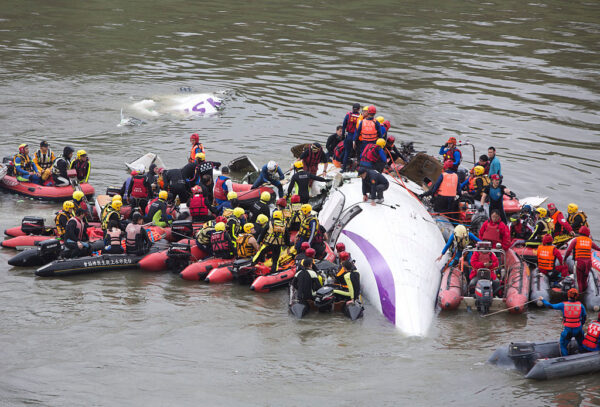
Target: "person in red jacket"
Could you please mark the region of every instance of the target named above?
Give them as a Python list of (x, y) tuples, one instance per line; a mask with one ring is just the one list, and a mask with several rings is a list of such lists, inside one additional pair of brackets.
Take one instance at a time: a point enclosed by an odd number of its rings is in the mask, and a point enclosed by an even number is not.
[(499, 266), (499, 261), (496, 255), (490, 250), (489, 243), (482, 242), (477, 244), (478, 251), (474, 251), (471, 257), (470, 263), (471, 265), (471, 271), (469, 275), (469, 292), (471, 293), (474, 291), (479, 279), (478, 272), (481, 269), (486, 269), (490, 270), (490, 279), (492, 282), (492, 288), (494, 293), (497, 293), (500, 286), (495, 270), (497, 270)]
[(491, 214), (491, 218), (484, 222), (479, 231), (478, 237), (482, 240), (491, 242), (493, 247), (495, 248), (496, 244), (500, 243), (503, 250), (507, 251), (510, 246), (510, 232), (508, 226), (500, 220), (500, 213), (498, 210), (494, 209)]
[(561, 211), (558, 211), (554, 203), (549, 203), (547, 206), (549, 215), (552, 219), (554, 223), (554, 230), (553, 235), (556, 239), (557, 236), (566, 235), (574, 236), (573, 230), (571, 226), (564, 217)]
[(592, 266), (591, 255), (592, 249), (596, 250), (600, 250), (600, 249), (592, 240), (589, 236), (590, 232), (588, 227), (582, 226), (579, 231), (580, 236), (572, 239), (565, 253), (565, 261), (572, 253), (577, 266), (576, 267), (577, 280), (579, 289), (582, 293), (586, 291), (587, 287), (588, 276)]

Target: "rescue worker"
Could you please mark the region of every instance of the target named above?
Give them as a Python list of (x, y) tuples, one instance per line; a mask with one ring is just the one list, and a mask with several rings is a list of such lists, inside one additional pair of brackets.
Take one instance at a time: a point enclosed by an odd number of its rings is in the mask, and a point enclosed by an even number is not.
[(537, 219), (533, 233), (529, 237), (526, 242), (526, 246), (538, 246), (540, 243), (544, 235), (548, 234), (552, 235), (554, 226), (552, 220), (547, 217), (547, 210), (542, 207), (536, 209), (537, 215)]
[(299, 195), (296, 194), (291, 196), (289, 208), (290, 212), (290, 217), (288, 221), (288, 225), (289, 230), (294, 231), (299, 230), (300, 224), (302, 220), (302, 213), (301, 208), (303, 204), (301, 200)]
[(125, 230), (125, 234), (126, 254), (141, 256), (147, 253), (152, 245), (152, 242), (143, 226), (143, 216), (138, 212), (134, 212), (132, 216), (132, 222), (128, 224)]
[(389, 188), (389, 183), (385, 177), (385, 176), (374, 170), (363, 168), (365, 167), (360, 167), (357, 172), (358, 176), (362, 179), (362, 187), (363, 201), (366, 202), (369, 198), (370, 193), (371, 205), (375, 206), (377, 202), (381, 204), (384, 200), (383, 192)]
[[(212, 254), (211, 236), (215, 231), (215, 224), (222, 222), (226, 219), (220, 217), (219, 218), (205, 222), (200, 230), (196, 232), (195, 239), (197, 247), (199, 248), (208, 255)], [(216, 219), (220, 220), (218, 223)]]
[(297, 271), (292, 281), (292, 285), (296, 290), (296, 294), (298, 302), (305, 303), (309, 300), (314, 300), (317, 290), (322, 287), (323, 282), (322, 277), (313, 270), (313, 264), (314, 260), (311, 258), (304, 258), (297, 267)]
[(31, 182), (37, 184), (41, 184), (41, 178), (38, 172), (37, 168), (31, 160), (29, 153), (29, 148), (27, 144), (20, 144), (19, 147), (19, 152), (14, 156), (13, 161), (16, 175), (16, 179), (21, 182)]
[[(537, 266), (539, 271), (544, 274), (547, 275), (551, 284), (560, 281), (561, 277), (565, 277), (569, 272), (565, 270), (565, 275), (561, 275), (562, 273), (558, 270), (563, 268), (563, 257), (559, 250), (552, 244), (553, 240), (552, 235), (547, 234), (542, 237), (542, 244), (537, 249)], [(556, 259), (559, 263), (559, 267), (556, 267)]]
[(243, 228), (244, 233), (240, 234), (237, 239), (236, 243), (237, 251), (237, 259), (246, 258), (251, 258), (257, 253), (259, 248), (258, 244), (254, 235), (255, 231), (253, 223), (246, 223)]
[(522, 207), (517, 217), (511, 217), (510, 222), (510, 230), (511, 238), (526, 240), (531, 236), (534, 231), (535, 226), (535, 222), (533, 214), (533, 209), (531, 205), (526, 204), (522, 206)]
[(490, 278), (492, 282), (492, 290), (495, 295), (500, 287), (500, 283), (495, 272), (499, 265), (499, 261), (496, 255), (488, 249), (481, 248), (481, 243), (476, 246), (481, 250), (477, 250), (472, 253), (470, 262), (471, 266), (471, 271), (469, 275), (469, 292), (473, 293), (479, 280), (478, 271), (483, 268), (490, 270)]
[(85, 216), (85, 211), (80, 208), (74, 212), (74, 216), (71, 217), (67, 223), (64, 237), (65, 247), (69, 250), (65, 253), (65, 257), (79, 257), (91, 254), (90, 253), (90, 245), (88, 241), (89, 239), (87, 233), (87, 227), (83, 221), (83, 217)]
[(289, 197), (295, 189), (295, 194), (299, 195), (301, 203), (308, 203), (310, 196), (310, 186), (312, 181), (315, 180), (321, 182), (328, 182), (327, 179), (317, 176), (312, 173), (305, 170), (303, 161), (296, 161), (294, 164), (294, 174), (288, 183), (287, 196)]
[(361, 155), (365, 147), (369, 144), (375, 143), (377, 139), (382, 138), (381, 124), (375, 120), (374, 117), (376, 113), (376, 107), (371, 105), (367, 110), (367, 115), (358, 125), (355, 135), (355, 150), (357, 151), (357, 155)]
[[(295, 260), (298, 268), (302, 263), (302, 260), (309, 257), (306, 253), (307, 250), (310, 249), (315, 253), (314, 249), (311, 249), (309, 243), (307, 242), (303, 242), (300, 247), (300, 250), (296, 250), (296, 255)], [(311, 258), (314, 259), (314, 253)]]
[(77, 180), (82, 183), (86, 183), (88, 182), (91, 170), (91, 165), (85, 150), (78, 150), (76, 155), (76, 159), (71, 162), (70, 167), (71, 169), (75, 169), (77, 174)]
[[(348, 112), (344, 118), (342, 125), (342, 137), (344, 141), (343, 147), (340, 150), (344, 151), (340, 161), (342, 164), (342, 173), (348, 170), (348, 162), (355, 154), (354, 143), (355, 145), (355, 135), (356, 129), (360, 115), (360, 103), (354, 103), (352, 107), (352, 111)], [(339, 144), (335, 147), (339, 149)]]
[(387, 130), (384, 126), (385, 119), (383, 116), (379, 116), (374, 119), (381, 124), (381, 138), (387, 139)]
[(234, 208), (238, 206), (238, 196), (236, 192), (230, 191), (227, 195), (227, 201), (222, 202), (221, 204), (217, 206), (215, 210), (213, 211), (217, 216), (221, 215), (226, 217), (230, 216)]
[(119, 193), (122, 197), (124, 202), (130, 202), (130, 189), (133, 179), (134, 176), (138, 175), (138, 173), (136, 170), (132, 170), (129, 177), (126, 180), (121, 187)]
[[(261, 170), (258, 178), (252, 186), (252, 189), (256, 189), (265, 183), (270, 183), (278, 189), (279, 197), (283, 197), (283, 188), (280, 182), (284, 177), (284, 175), (281, 169), (276, 162), (271, 160), (267, 164), (263, 166)], [(278, 179), (275, 178), (276, 173), (278, 175)]]
[[(204, 153), (198, 153), (196, 159), (196, 164), (194, 176), (190, 179), (186, 179), (190, 185), (196, 185), (201, 183), (205, 183), (208, 187), (210, 184), (209, 190), (213, 191), (214, 187), (213, 178), (213, 170), (217, 169), (221, 166), (221, 162), (211, 161), (207, 161)], [(203, 181), (204, 178), (208, 178), (210, 182)], [(227, 174), (229, 170), (227, 167)]]
[(539, 298), (546, 307), (563, 311), (563, 324), (564, 328), (560, 337), (560, 348), (562, 356), (568, 356), (567, 346), (573, 337), (576, 339), (580, 351), (582, 351), (583, 339), (583, 332), (582, 328), (587, 317), (586, 310), (583, 304), (577, 300), (578, 295), (579, 293), (577, 289), (572, 288), (567, 293), (568, 299), (566, 302), (562, 302), (558, 304), (552, 304), (540, 297)]
[(114, 222), (121, 227), (121, 217), (120, 212), (122, 205), (122, 201), (117, 200), (110, 203), (110, 207), (106, 210), (101, 222), (101, 229), (105, 232), (105, 236), (108, 231), (110, 222)]
[(457, 172), (460, 164), (462, 160), (462, 155), (461, 151), (457, 147), (457, 141), (455, 137), (450, 137), (446, 143), (442, 145), (439, 151), (439, 154), (442, 155), (442, 160), (444, 163), (448, 161), (452, 162), (452, 168), (454, 172)]
[[(332, 162), (334, 166), (338, 168), (342, 168), (343, 166), (343, 160), (345, 153), (345, 141), (340, 141), (335, 147), (332, 154)], [(342, 173), (343, 172), (347, 170), (342, 169)]]
[(353, 262), (346, 260), (343, 263), (335, 278), (337, 286), (332, 293), (347, 300), (352, 300), (357, 301), (360, 297), (360, 275), (357, 271)]
[(52, 167), (56, 158), (53, 152), (49, 148), (49, 144), (45, 141), (41, 141), (39, 148), (34, 155), (33, 160), (34, 163), (37, 168), (37, 171), (40, 176), (42, 183), (48, 180), (52, 174)]
[(485, 221), (481, 227), (478, 234), (479, 238), (483, 241), (489, 241), (494, 249), (499, 242), (501, 245), (503, 250), (507, 251), (510, 247), (511, 242), (510, 239), (510, 232), (506, 224), (501, 221), (499, 210), (493, 210), (491, 216), (491, 218)]
[(77, 190), (73, 192), (72, 197), (72, 201), (74, 205), (74, 209), (81, 208), (86, 212), (86, 216), (84, 217), (84, 221), (87, 225), (88, 224), (88, 220), (92, 220), (92, 216), (90, 212), (90, 207), (88, 207), (88, 205), (85, 200), (85, 195), (82, 191), (78, 190)]
[(484, 174), (489, 176), (489, 168), (490, 166), (488, 156), (484, 154), (480, 156), (478, 161), (476, 165), (481, 166), (484, 168)]
[(144, 213), (147, 205), (152, 196), (152, 185), (153, 184), (149, 183), (150, 179), (142, 173), (132, 171), (132, 179), (128, 188), (127, 193), (129, 200), (133, 207), (138, 207)]
[(172, 169), (168, 170), (165, 170), (161, 173), (165, 189), (172, 194), (173, 198), (178, 197), (180, 202), (187, 203), (189, 199), (190, 195), (187, 182), (186, 182), (180, 169)]
[(319, 224), (316, 235), (315, 236), (311, 243), (312, 248), (316, 250), (316, 258), (321, 260), (327, 255), (326, 248), (326, 244), (325, 242), (328, 238), (326, 230), (323, 225)]
[(99, 219), (102, 220), (105, 216), (106, 212), (110, 209), (111, 209), (111, 204), (116, 201), (121, 201), (122, 203), (122, 199), (121, 195), (117, 194), (116, 194), (112, 196), (111, 201), (111, 202), (103, 206), (103, 207), (99, 216)]
[(334, 156), (334, 151), (336, 146), (340, 143), (343, 145), (344, 138), (342, 134), (342, 125), (337, 125), (336, 132), (329, 136), (326, 143), (326, 157), (328, 161), (331, 161)]
[(254, 201), (249, 210), (249, 214), (248, 219), (251, 222), (255, 222), (257, 218), (261, 213), (268, 217), (270, 213), (269, 203), (271, 199), (271, 195), (268, 191), (263, 191), (260, 196), (260, 200)]
[[(320, 143), (315, 142), (308, 148), (303, 151), (299, 158), (303, 163), (304, 169), (309, 173), (313, 175), (317, 174), (319, 164), (322, 163), (324, 164), (322, 175), (327, 173), (328, 164), (328, 160), (326, 155)], [(309, 180), (309, 186), (313, 185), (312, 184), (312, 180)]]
[(592, 266), (592, 250), (600, 250), (600, 249), (592, 240), (589, 236), (590, 232), (588, 227), (582, 226), (579, 231), (580, 236), (575, 237), (570, 243), (565, 253), (565, 261), (572, 254), (576, 264), (576, 271), (578, 287), (581, 292), (585, 292), (587, 290), (588, 276)]
[(149, 186), (149, 190), (148, 199), (151, 200), (153, 196), (154, 192), (158, 187), (157, 183), (158, 177), (158, 173), (160, 169), (156, 164), (152, 163), (149, 168), (145, 178), (145, 185)]
[(158, 199), (149, 206), (148, 216), (146, 216), (146, 222), (151, 222), (155, 225), (161, 227), (166, 227), (171, 225), (172, 221), (172, 216), (167, 214), (167, 206), (168, 192), (164, 190), (159, 192)]
[(582, 342), (582, 348), (588, 352), (600, 351), (600, 312), (596, 321), (592, 321), (588, 326), (587, 331)]
[(52, 168), (52, 173), (55, 186), (63, 186), (70, 185), (70, 183), (67, 171), (71, 168), (71, 161), (74, 150), (71, 147), (67, 146), (63, 150), (63, 154), (57, 159), (55, 161)]
[(589, 227), (587, 220), (587, 217), (585, 213), (579, 210), (578, 206), (574, 203), (570, 203), (567, 208), (568, 216), (567, 222), (570, 224), (574, 233), (579, 233), (580, 228), (583, 226)]
[(489, 197), (489, 211), (490, 215), (493, 210), (498, 210), (500, 214), (501, 218), (504, 223), (507, 223), (507, 220), (503, 205), (504, 195), (506, 195), (514, 198), (516, 196), (509, 189), (500, 183), (500, 176), (496, 174), (490, 175), (491, 183), (486, 187), (485, 187), (481, 195), (480, 203), (483, 206)]
[(382, 124), (382, 135), (387, 141), (388, 138), (393, 136), (389, 135), (389, 129), (391, 128), (391, 124), (389, 120), (385, 120)]
[(490, 177), (493, 175), (498, 175), (502, 180), (501, 166), (500, 162), (496, 155), (496, 151), (495, 147), (492, 146), (488, 148), (488, 160), (490, 165), (489, 169), (489, 173)]
[(389, 135), (386, 140), (385, 150), (387, 159), (387, 165), (390, 166), (395, 163), (396, 163), (398, 159), (401, 159), (404, 163), (408, 161), (398, 149), (395, 145), (395, 137), (390, 135)]
[(197, 185), (192, 188), (192, 198), (190, 199), (188, 208), (194, 222), (204, 222), (215, 218), (210, 212), (210, 206), (208, 201), (201, 187)]
[[(468, 185), (467, 190), (467, 194), (471, 197), (476, 201), (481, 201), (482, 195), (486, 187), (490, 186), (491, 180), (485, 173), (484, 167), (478, 165), (473, 168), (473, 174), (464, 182)], [(463, 189), (461, 184), (461, 190)]]
[(467, 228), (463, 225), (457, 225), (454, 229), (454, 233), (450, 237), (446, 243), (442, 251), (440, 256), (435, 260), (439, 262), (451, 246), (452, 246), (453, 255), (452, 259), (448, 264), (448, 266), (453, 266), (457, 264), (462, 256), (463, 252), (467, 246), (471, 245), (471, 242), (480, 242), (481, 240), (471, 232), (467, 231)]
[(106, 231), (104, 239), (105, 249), (101, 252), (104, 254), (123, 254), (124, 251), (121, 245), (121, 239), (123, 231), (120, 229), (119, 222), (111, 220)]
[(230, 259), (234, 258), (235, 248), (231, 237), (226, 230), (226, 226), (224, 222), (220, 222), (215, 225), (215, 230), (211, 237), (211, 241), (212, 253), (214, 257), (224, 259)]
[(282, 246), (289, 245), (289, 234), (286, 229), (283, 219), (283, 213), (277, 210), (273, 212), (273, 218), (270, 223), (262, 244), (259, 250), (254, 257), (252, 263), (254, 265), (261, 261), (264, 261), (266, 253), (270, 251), (272, 260), (271, 273), (275, 273), (279, 266), (279, 259), (281, 252)]
[(236, 242), (238, 237), (241, 233), (243, 229), (243, 221), (244, 223), (243, 217), (245, 213), (244, 209), (240, 207), (234, 208), (232, 213), (227, 219), (226, 228), (234, 243)]
[(552, 219), (554, 226), (554, 230), (553, 234), (554, 240), (556, 244), (564, 243), (565, 242), (575, 235), (571, 226), (564, 217), (561, 211), (557, 210), (555, 203), (548, 203), (547, 208), (549, 217)]
[(217, 206), (227, 200), (227, 194), (231, 191), (233, 191), (233, 186), (231, 178), (229, 176), (230, 171), (228, 167), (224, 166), (221, 171), (222, 175), (218, 176), (215, 182), (213, 192), (213, 196)]
[(298, 233), (296, 237), (295, 247), (298, 252), (302, 243), (307, 241), (312, 248), (313, 240), (318, 232), (319, 228), (319, 222), (316, 216), (312, 212), (312, 206), (309, 204), (303, 204), (301, 207), (301, 211), (303, 216)]
[(74, 205), (72, 201), (68, 200), (63, 203), (62, 210), (57, 213), (54, 220), (55, 222), (57, 234), (63, 240), (66, 231), (66, 227), (68, 222), (73, 215)]
[(263, 241), (268, 229), (269, 218), (270, 217), (263, 214), (261, 214), (256, 218), (255, 227), (255, 234), (258, 244), (262, 244)]
[(335, 253), (334, 251), (335, 257), (335, 263), (339, 265), (341, 265), (342, 261), (341, 263), (339, 256), (340, 256), (340, 253), (345, 252), (346, 248), (345, 249), (345, 244), (341, 242), (337, 242), (335, 246)]
[(375, 143), (368, 143), (362, 151), (360, 159), (359, 166), (370, 169), (374, 169), (379, 172), (383, 172), (387, 162), (386, 154), (384, 149), (386, 142), (383, 138), (379, 138)]
[(433, 201), (434, 211), (441, 213), (455, 211), (455, 201), (458, 194), (460, 194), (458, 176), (454, 170), (453, 164), (451, 160), (447, 160), (444, 164), (444, 171), (436, 181), (432, 188), (419, 196), (421, 198), (432, 195), (434, 196)]
[(198, 153), (205, 153), (205, 150), (203, 146), (199, 141), (199, 136), (196, 132), (190, 136), (190, 138), (191, 148), (189, 157), (188, 158), (188, 162), (190, 163), (194, 162)]

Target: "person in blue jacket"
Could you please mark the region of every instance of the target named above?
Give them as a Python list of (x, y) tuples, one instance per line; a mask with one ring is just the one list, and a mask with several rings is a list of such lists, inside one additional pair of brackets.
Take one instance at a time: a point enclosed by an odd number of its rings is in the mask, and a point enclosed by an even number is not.
[(577, 289), (572, 288), (567, 292), (568, 300), (558, 304), (552, 304), (543, 299), (543, 297), (539, 297), (545, 306), (557, 310), (563, 311), (563, 324), (564, 328), (560, 337), (560, 347), (562, 356), (567, 356), (568, 354), (567, 346), (573, 337), (576, 339), (580, 351), (583, 351), (583, 339), (584, 337), (582, 328), (586, 320), (587, 316), (585, 307), (581, 302), (577, 301), (578, 293)]
[[(283, 188), (279, 180), (283, 179), (284, 175), (281, 169), (275, 161), (270, 161), (262, 167), (260, 174), (257, 180), (253, 183), (252, 189), (258, 188), (260, 186), (265, 183), (270, 183), (278, 189), (279, 198), (284, 196)], [(275, 179), (274, 175), (277, 173), (280, 179)]]
[(488, 148), (489, 170), (489, 175), (490, 177), (495, 174), (497, 174), (502, 180), (501, 165), (501, 164), (499, 160), (496, 155), (496, 151), (495, 147), (492, 146)]
[(16, 177), (18, 181), (25, 182), (30, 182), (38, 184), (41, 184), (41, 178), (38, 171), (37, 166), (34, 164), (29, 155), (29, 149), (27, 144), (21, 144), (19, 147), (19, 152), (15, 156), (13, 160), (16, 173)]
[(442, 155), (444, 164), (447, 160), (451, 160), (453, 165), (452, 169), (456, 172), (462, 160), (462, 155), (461, 151), (457, 147), (457, 141), (455, 137), (450, 137), (446, 143), (442, 145), (439, 151), (439, 154)]
[[(454, 233), (451, 235), (443, 249), (441, 255), (435, 261), (439, 261), (445, 254), (451, 246), (453, 246), (454, 254), (452, 259), (448, 265), (453, 266), (457, 264), (467, 246), (469, 245), (470, 241), (480, 242), (480, 239), (472, 233), (467, 231), (466, 227), (463, 225), (457, 225), (454, 230)], [(470, 258), (466, 260), (470, 263)]]

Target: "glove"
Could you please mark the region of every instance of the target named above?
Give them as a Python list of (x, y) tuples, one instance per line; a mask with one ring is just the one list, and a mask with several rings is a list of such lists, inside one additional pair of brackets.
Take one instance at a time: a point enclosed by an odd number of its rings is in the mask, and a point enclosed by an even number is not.
[(510, 197), (515, 198), (517, 197), (515, 193), (512, 191), (510, 193)]

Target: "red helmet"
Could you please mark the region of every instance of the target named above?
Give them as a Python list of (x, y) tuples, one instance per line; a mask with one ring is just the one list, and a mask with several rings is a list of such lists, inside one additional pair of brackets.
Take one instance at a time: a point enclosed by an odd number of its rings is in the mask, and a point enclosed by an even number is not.
[(344, 243), (340, 243), (342, 242), (335, 244), (335, 248), (338, 253), (345, 251), (345, 247)]
[(447, 142), (449, 144), (456, 144), (457, 142), (456, 138), (454, 137), (450, 137)]
[(158, 168), (158, 174), (162, 174), (164, 172), (164, 168), (160, 167), (162, 168)]
[(223, 216), (219, 216), (215, 219), (215, 223), (219, 223), (221, 222), (226, 223), (228, 219)]
[(190, 136), (190, 141), (193, 141), (195, 143), (199, 143), (199, 135), (196, 133), (195, 133)]
[(391, 124), (389, 120), (385, 120), (383, 123), (383, 125), (386, 129), (387, 132), (391, 126)]
[(494, 174), (490, 176), (491, 180), (500, 180), (500, 176), (498, 174)]
[(542, 240), (542, 244), (545, 245), (551, 244), (553, 241), (553, 239), (551, 235), (547, 234), (543, 236)]
[(393, 136), (388, 136), (387, 141), (388, 144), (394, 144), (395, 140), (395, 137)]
[(276, 204), (280, 207), (285, 207), (287, 206), (287, 202), (286, 198), (281, 198), (277, 200)]
[(589, 237), (590, 233), (590, 231), (588, 227), (586, 226), (581, 226), (579, 230), (579, 234), (585, 236)]
[(201, 187), (197, 185), (195, 186), (191, 189), (192, 193), (196, 193), (195, 194), (200, 192), (201, 191)]
[(132, 171), (131, 171), (130, 175), (133, 177), (138, 175), (138, 172), (134, 170)]
[(339, 257), (340, 261), (345, 261), (349, 259), (350, 257), (349, 253), (345, 251), (341, 251), (343, 252), (340, 252)]
[(294, 203), (300, 203), (300, 196), (298, 195), (292, 195), (291, 200), (292, 205)]
[(573, 298), (573, 299), (577, 298), (577, 297), (579, 293), (577, 289), (576, 288), (572, 288), (570, 289), (569, 289), (567, 294), (569, 299)]
[(550, 210), (556, 210), (556, 205), (554, 203), (550, 203), (547, 205), (547, 209)]
[(301, 245), (301, 251), (304, 252), (309, 248), (310, 248), (310, 244), (307, 242), (303, 242)]
[(446, 170), (452, 168), (454, 165), (452, 160), (446, 160), (443, 165), (443, 169)]
[(368, 108), (367, 112), (370, 114), (375, 114), (376, 112), (376, 107), (374, 105), (370, 105)]
[(306, 256), (310, 258), (314, 258), (316, 254), (316, 253), (315, 249), (308, 247), (305, 251)]

